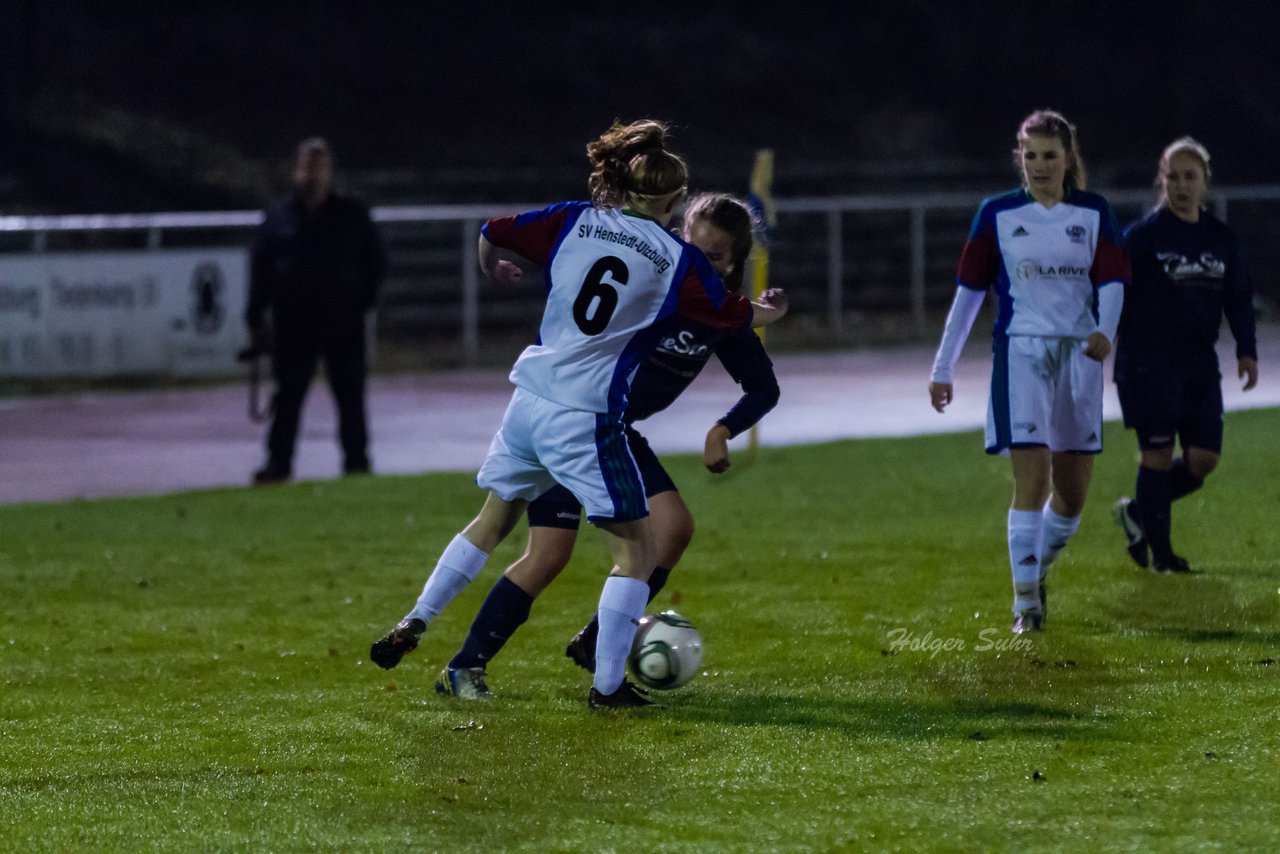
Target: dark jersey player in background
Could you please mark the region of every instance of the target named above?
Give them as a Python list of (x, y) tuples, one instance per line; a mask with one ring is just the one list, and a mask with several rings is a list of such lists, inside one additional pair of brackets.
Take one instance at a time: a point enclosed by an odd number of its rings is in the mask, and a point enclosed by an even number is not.
[[(1184, 137), (1170, 144), (1161, 155), (1156, 183), (1160, 196), (1156, 210), (1127, 229), (1126, 240), (1132, 263), (1133, 282), (1125, 297), (1114, 372), (1126, 426), (1136, 431), (1141, 455), (1134, 499), (1120, 498), (1115, 508), (1115, 518), (1129, 539), (1129, 553), (1137, 564), (1159, 572), (1190, 572), (1188, 562), (1174, 552), (1171, 543), (1171, 503), (1200, 488), (1219, 461), (1223, 436), (1221, 378), (1215, 346), (1224, 313), (1236, 343), (1237, 371), (1247, 391), (1257, 384), (1258, 368), (1251, 286), (1233, 230), (1204, 209), (1210, 174), (1208, 151), (1191, 137)], [(1174, 458), (1175, 439), (1181, 444), (1182, 456)]]
[[(630, 425), (670, 406), (715, 355), (744, 391), (736, 405), (710, 428), (705, 441), (704, 463), (711, 472), (722, 472), (730, 468), (727, 441), (751, 427), (776, 405), (780, 393), (772, 364), (758, 336), (750, 329), (714, 329), (677, 317), (660, 338), (658, 348), (638, 367), (625, 417), (629, 445), (641, 471), (658, 547), (657, 565), (649, 579), (649, 602), (657, 595), (693, 537), (694, 520), (672, 480), (642, 435)], [(534, 599), (554, 580), (569, 561), (576, 543), (580, 514), (579, 504), (568, 491), (558, 485), (531, 503), (528, 509), (529, 539), (526, 551), (496, 582), (479, 611), (462, 646), (441, 675), (436, 690), (466, 699), (483, 699), (492, 695), (485, 682), (485, 667), (529, 615)], [(752, 245), (752, 216), (741, 202), (725, 194), (703, 194), (690, 201), (684, 216), (684, 238), (702, 250), (723, 279), (727, 290), (738, 293), (742, 285), (744, 266)], [(595, 617), (570, 643), (566, 654), (584, 669), (593, 670), (598, 623)], [(755, 307), (756, 325), (771, 322), (786, 312), (785, 294), (772, 290)]]

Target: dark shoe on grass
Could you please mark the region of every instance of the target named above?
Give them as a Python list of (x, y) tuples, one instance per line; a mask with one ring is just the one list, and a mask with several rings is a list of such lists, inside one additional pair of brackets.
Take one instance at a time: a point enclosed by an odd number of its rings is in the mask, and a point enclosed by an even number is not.
[(401, 659), (415, 649), (426, 627), (425, 621), (411, 617), (402, 621), (383, 637), (371, 645), (370, 659), (382, 669), (391, 669), (397, 666)]

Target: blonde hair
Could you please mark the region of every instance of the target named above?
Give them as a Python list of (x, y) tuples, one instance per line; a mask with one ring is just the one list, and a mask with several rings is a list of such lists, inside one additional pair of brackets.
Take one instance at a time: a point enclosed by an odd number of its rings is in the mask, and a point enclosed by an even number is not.
[(1049, 109), (1042, 109), (1033, 112), (1024, 119), (1019, 128), (1016, 137), (1018, 145), (1013, 151), (1014, 167), (1022, 174), (1021, 154), (1024, 141), (1031, 135), (1052, 137), (1058, 139), (1071, 161), (1064, 178), (1064, 183), (1073, 189), (1082, 190), (1086, 188), (1087, 176), (1077, 137), (1076, 127), (1061, 114)]
[[(1208, 187), (1212, 174), (1209, 152), (1205, 146), (1190, 136), (1184, 136), (1175, 140), (1164, 149), (1160, 157), (1157, 174), (1154, 183), (1157, 195), (1156, 208), (1167, 205), (1168, 201), (1167, 188), (1167, 174), (1173, 156), (1182, 153), (1189, 154), (1198, 161), (1204, 172), (1206, 188)], [(1202, 209), (1206, 206), (1202, 200)]]
[(647, 119), (625, 124), (617, 121), (600, 137), (587, 145), (587, 156), (593, 168), (588, 183), (593, 203), (602, 207), (624, 206), (632, 199), (644, 204), (683, 193), (687, 182), (687, 167), (682, 158), (666, 149), (667, 124), (657, 120)]

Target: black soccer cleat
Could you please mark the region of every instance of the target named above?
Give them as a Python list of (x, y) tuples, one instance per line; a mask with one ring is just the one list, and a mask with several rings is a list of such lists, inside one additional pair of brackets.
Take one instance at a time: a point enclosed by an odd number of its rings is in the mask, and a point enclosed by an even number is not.
[(635, 708), (656, 705), (653, 700), (648, 698), (647, 692), (625, 679), (613, 694), (603, 695), (594, 686), (590, 689), (588, 699), (588, 707), (594, 709)]
[(372, 644), (370, 650), (370, 659), (382, 669), (391, 669), (396, 667), (402, 658), (417, 648), (420, 638), (426, 628), (426, 623), (420, 619), (409, 618), (400, 622), (382, 638)]
[(1128, 555), (1141, 568), (1147, 568), (1150, 564), (1149, 547), (1140, 522), (1134, 514), (1135, 505), (1129, 497), (1121, 497), (1113, 507), (1113, 517), (1115, 522), (1126, 534)]
[(1047, 588), (1046, 579), (1042, 578), (1039, 583), (1039, 593), (1041, 608), (1040, 624), (1042, 628), (1047, 619)]
[(574, 663), (588, 672), (594, 674), (595, 668), (595, 643), (586, 639), (584, 630), (575, 635), (567, 645), (565, 651), (566, 657), (570, 658)]
[(1195, 572), (1184, 558), (1177, 555), (1170, 555), (1168, 559), (1160, 559), (1155, 561), (1151, 568), (1151, 572), (1162, 574), (1190, 574)]

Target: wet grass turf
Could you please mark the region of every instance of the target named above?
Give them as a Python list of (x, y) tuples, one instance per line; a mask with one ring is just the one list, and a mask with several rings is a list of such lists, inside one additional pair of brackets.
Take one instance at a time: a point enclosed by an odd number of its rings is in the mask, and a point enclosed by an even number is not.
[(1205, 489), (1175, 507), (1176, 544), (1203, 573), (1188, 577), (1154, 577), (1131, 566), (1108, 512), (1115, 497), (1132, 489), (1133, 437), (1110, 424), (1082, 529), (1053, 573), (1048, 630), (1020, 649), (1009, 633), (1010, 582), (1003, 538), (1009, 463), (982, 456), (976, 434), (768, 449), (720, 478), (703, 473), (695, 458), (672, 458), (670, 468), (699, 520), (694, 543), (656, 605), (682, 610), (704, 631), (706, 673), (652, 711), (591, 714), (584, 705), (589, 680), (562, 656), (563, 644), (593, 610), (607, 561), (599, 539), (585, 531), (574, 561), (489, 671), (498, 701), (480, 706), (437, 697), (431, 687), (498, 572), (523, 548), (523, 528), (494, 555), (482, 576), (430, 629), (421, 648), (390, 673), (367, 662), (367, 646), (409, 608), (439, 551), (480, 505), (471, 475), (388, 477), (151, 498), (0, 507), (0, 848), (7, 850), (303, 850), (892, 849), (1275, 849), (1280, 843), (1280, 714), (1275, 703), (1280, 682), (1280, 458), (1273, 452), (1280, 411), (1229, 414), (1225, 458)]

